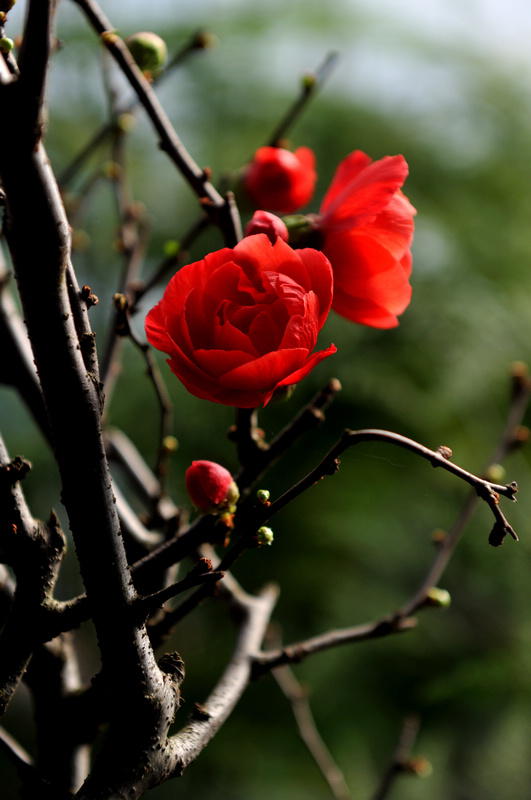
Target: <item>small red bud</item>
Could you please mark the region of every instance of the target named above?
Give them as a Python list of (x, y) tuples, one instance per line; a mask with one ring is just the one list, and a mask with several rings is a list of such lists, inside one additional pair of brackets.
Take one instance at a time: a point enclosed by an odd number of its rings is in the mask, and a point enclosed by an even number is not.
[(252, 218), (247, 224), (245, 230), (245, 236), (249, 236), (261, 233), (265, 233), (269, 238), (273, 245), (278, 237), (287, 242), (289, 238), (288, 230), (284, 222), (277, 216), (269, 212), (259, 210), (254, 213)]
[(203, 461), (193, 461), (186, 473), (186, 486), (191, 499), (195, 506), (204, 513), (210, 513), (231, 511), (239, 498), (239, 490), (230, 473), (227, 469), (216, 463), (202, 460)]

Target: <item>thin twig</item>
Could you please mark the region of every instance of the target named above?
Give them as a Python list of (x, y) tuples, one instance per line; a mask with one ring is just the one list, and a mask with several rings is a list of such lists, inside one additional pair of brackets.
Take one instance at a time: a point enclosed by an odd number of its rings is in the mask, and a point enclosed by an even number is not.
[(0, 748), (14, 766), (21, 777), (25, 777), (30, 769), (33, 773), (33, 761), (31, 757), (23, 747), (6, 731), (4, 727), (0, 726)]
[(173, 407), (167, 389), (156, 361), (153, 357), (151, 345), (139, 339), (130, 324), (130, 309), (128, 300), (124, 295), (118, 294), (115, 297), (115, 307), (117, 312), (116, 331), (120, 336), (128, 336), (137, 349), (141, 352), (147, 367), (147, 373), (154, 387), (160, 410), (159, 442), (157, 463), (154, 470), (155, 475), (163, 488), (167, 470), (167, 461), (171, 451), (164, 445), (166, 438), (170, 436), (172, 429), (172, 419)]
[(412, 758), (411, 751), (415, 743), (420, 724), (418, 716), (411, 713), (404, 721), (397, 746), (389, 766), (384, 775), (380, 784), (371, 800), (385, 800), (397, 777), (401, 774), (417, 775), (419, 777), (425, 777), (431, 773), (431, 765), (424, 757)]
[(234, 478), (242, 494), (252, 484), (261, 478), (264, 473), (303, 435), (319, 426), (325, 419), (324, 412), (341, 389), (341, 383), (333, 377), (312, 399), (267, 445), (263, 441), (261, 447), (256, 449), (254, 458), (247, 463), (235, 474)]
[(83, 11), (108, 50), (115, 59), (140, 100), (160, 138), (160, 148), (165, 151), (203, 203), (205, 210), (213, 215), (214, 220), (224, 232), (226, 244), (232, 247), (242, 238), (241, 226), (237, 210), (228, 197), (224, 199), (209, 181), (209, 175), (197, 165), (180, 140), (158, 100), (151, 86), (135, 63), (126, 45), (114, 31), (113, 27), (94, 0), (73, 0)]
[(268, 516), (272, 516), (326, 475), (333, 475), (339, 468), (339, 458), (344, 451), (353, 446), (366, 441), (378, 441), (391, 443), (408, 450), (429, 461), (433, 467), (440, 467), (470, 484), (481, 498), (488, 504), (494, 514), (496, 523), (503, 525), (504, 530), (517, 540), (517, 536), (498, 506), (500, 494), (514, 501), (518, 486), (514, 482), (504, 485), (497, 484), (474, 475), (448, 460), (452, 453), (448, 448), (442, 447), (435, 452), (415, 441), (394, 432), (375, 429), (366, 429), (357, 431), (347, 430), (336, 444), (312, 471), (283, 495), (271, 504)]
[(310, 100), (321, 86), (335, 65), (339, 56), (338, 52), (330, 52), (326, 57), (322, 64), (317, 68), (315, 72), (304, 76), (301, 83), (301, 92), (299, 97), (295, 101), (269, 138), (268, 145), (276, 147), (285, 136), (287, 132), (293, 125), (304, 110)]
[(295, 720), (301, 737), (328, 784), (335, 800), (351, 800), (351, 794), (342, 772), (336, 764), (318, 731), (310, 706), (308, 698), (308, 691), (302, 686), (289, 666), (284, 666), (272, 670), (272, 674), (285, 696), (290, 702)]
[(316, 653), (340, 646), (374, 639), (397, 633), (404, 633), (418, 626), (415, 618), (397, 619), (390, 617), (385, 617), (378, 621), (342, 629), (332, 630), (320, 635), (305, 640), (295, 644), (285, 646), (278, 650), (261, 652), (256, 656), (253, 671), (253, 679), (257, 679), (274, 668), (288, 664), (298, 663), (304, 659)]
[[(137, 96), (123, 107), (116, 110), (110, 122), (103, 125), (72, 161), (63, 171), (58, 178), (59, 185), (63, 187), (69, 183), (86, 160), (110, 135), (121, 129), (120, 118), (123, 114), (133, 114), (139, 105), (139, 100)], [(198, 31), (174, 55), (169, 61), (165, 69), (155, 76), (152, 82), (153, 87), (158, 84), (171, 73), (173, 69), (181, 65), (187, 56), (192, 52), (206, 48), (209, 35), (202, 31)]]

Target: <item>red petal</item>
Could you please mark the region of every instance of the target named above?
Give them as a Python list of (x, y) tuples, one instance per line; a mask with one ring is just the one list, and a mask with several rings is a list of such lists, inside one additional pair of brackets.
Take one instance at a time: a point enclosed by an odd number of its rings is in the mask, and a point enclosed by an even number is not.
[(403, 184), (408, 172), (408, 165), (402, 156), (388, 156), (376, 162), (367, 163), (367, 156), (357, 150), (342, 162), (323, 201), (320, 212), (320, 225), (325, 233), (332, 230), (337, 231), (353, 227), (369, 220), (384, 209)]

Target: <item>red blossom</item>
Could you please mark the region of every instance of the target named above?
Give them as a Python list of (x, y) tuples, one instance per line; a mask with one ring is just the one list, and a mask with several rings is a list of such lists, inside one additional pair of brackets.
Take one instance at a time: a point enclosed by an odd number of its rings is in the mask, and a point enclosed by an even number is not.
[(207, 512), (223, 510), (235, 504), (239, 496), (238, 489), (229, 471), (217, 463), (204, 460), (193, 461), (186, 472), (185, 481), (188, 492), (193, 503), (200, 511)]
[(408, 173), (407, 163), (401, 155), (389, 156), (374, 162), (361, 151), (354, 151), (342, 161), (323, 200), (319, 215), (312, 218), (313, 227), (319, 232), (321, 239), (319, 246), (331, 262), (334, 274), (334, 290), (333, 307), (336, 312), (354, 322), (380, 328), (389, 328), (398, 325), (397, 315), (403, 312), (409, 303), (411, 295), (409, 280), (412, 262), (410, 248), (413, 237), (415, 210), (400, 190)]
[(161, 300), (148, 314), (146, 320), (147, 338), (153, 346), (169, 355), (169, 366), (189, 392), (197, 397), (228, 405), (249, 408), (267, 404), (276, 390), (298, 383), (322, 360), (336, 351), (333, 344), (324, 351), (312, 352), (331, 305), (333, 286), (331, 266), (323, 253), (310, 249), (294, 250), (279, 237), (273, 245), (264, 233), (244, 238), (234, 249), (225, 248), (207, 255), (203, 260), (184, 266), (170, 281)]
[(244, 187), (255, 207), (279, 213), (288, 214), (305, 206), (312, 198), (317, 177), (315, 169), (315, 157), (311, 148), (301, 147), (292, 152), (283, 148), (266, 146), (258, 149), (252, 161), (245, 169), (243, 179)]

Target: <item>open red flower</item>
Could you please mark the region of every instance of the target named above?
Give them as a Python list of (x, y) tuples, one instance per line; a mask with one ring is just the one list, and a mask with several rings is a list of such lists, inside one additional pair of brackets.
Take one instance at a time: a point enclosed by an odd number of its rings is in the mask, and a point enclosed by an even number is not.
[(245, 168), (243, 182), (248, 195), (256, 208), (287, 214), (304, 207), (312, 198), (317, 177), (315, 169), (315, 157), (311, 148), (301, 147), (292, 152), (284, 148), (265, 146), (257, 150), (251, 163)]
[(312, 218), (313, 226), (319, 231), (321, 239), (318, 247), (329, 257), (334, 273), (334, 288), (333, 309), (341, 315), (355, 322), (379, 328), (389, 328), (398, 325), (397, 315), (403, 312), (409, 303), (411, 294), (409, 279), (412, 263), (410, 248), (413, 237), (415, 210), (400, 190), (408, 173), (407, 163), (401, 155), (389, 156), (374, 162), (361, 151), (355, 151), (342, 161), (323, 200), (319, 215)]
[(171, 280), (161, 300), (148, 314), (146, 320), (147, 338), (154, 347), (168, 354), (170, 367), (189, 392), (197, 397), (228, 405), (251, 408), (267, 403), (277, 389), (298, 383), (323, 359), (335, 352), (335, 346), (313, 353), (318, 334), (327, 317), (332, 299), (333, 283), (331, 266), (323, 253), (310, 249), (294, 250), (279, 237), (273, 245), (264, 233), (244, 238), (234, 249), (226, 248), (207, 255), (203, 260), (184, 266)]

